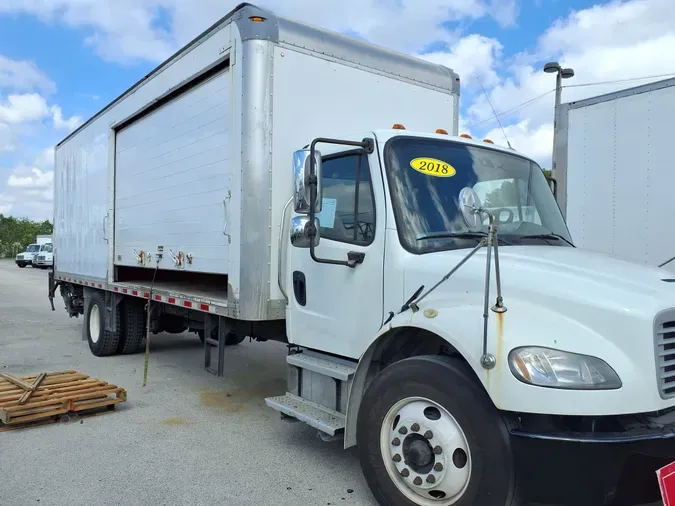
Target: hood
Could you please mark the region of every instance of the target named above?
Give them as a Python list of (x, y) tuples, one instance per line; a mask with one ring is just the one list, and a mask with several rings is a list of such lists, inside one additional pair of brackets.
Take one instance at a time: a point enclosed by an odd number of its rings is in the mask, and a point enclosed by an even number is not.
[[(651, 320), (658, 311), (675, 306), (675, 275), (667, 270), (622, 260), (608, 255), (570, 247), (548, 246), (499, 246), (499, 254), (503, 296), (507, 306), (509, 298), (516, 298), (538, 304), (555, 304), (563, 300), (581, 306), (604, 307), (611, 310), (638, 314)], [(424, 255), (424, 262), (413, 259), (405, 270), (405, 293), (412, 293), (421, 284), (431, 287), (457, 264), (470, 251), (466, 249)], [(443, 292), (464, 289), (466, 294), (479, 290), (482, 294), (485, 275), (486, 248), (482, 248), (448, 280), (436, 290)], [(491, 272), (491, 300), (495, 294), (494, 260)]]

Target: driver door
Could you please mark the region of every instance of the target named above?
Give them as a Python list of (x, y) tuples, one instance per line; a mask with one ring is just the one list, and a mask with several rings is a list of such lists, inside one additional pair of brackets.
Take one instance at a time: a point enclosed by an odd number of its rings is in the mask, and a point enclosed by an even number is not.
[(349, 253), (364, 253), (363, 262), (353, 268), (315, 262), (310, 256), (309, 250), (290, 246), (287, 320), (289, 324), (289, 339), (291, 343), (358, 359), (382, 324), (383, 293), (384, 241), (385, 234), (383, 185), (377, 154), (368, 155), (351, 150), (322, 157), (322, 184), (323, 188), (322, 211), (317, 216), (320, 223), (320, 243), (315, 249), (316, 256), (323, 259), (346, 260)]

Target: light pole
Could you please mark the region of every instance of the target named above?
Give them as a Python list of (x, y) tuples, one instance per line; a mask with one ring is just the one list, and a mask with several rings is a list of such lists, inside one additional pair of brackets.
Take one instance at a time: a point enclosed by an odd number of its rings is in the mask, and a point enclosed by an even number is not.
[(556, 162), (556, 147), (557, 125), (557, 112), (561, 102), (562, 79), (567, 79), (574, 76), (574, 70), (571, 68), (562, 68), (558, 62), (547, 62), (543, 68), (544, 72), (549, 73), (556, 73), (556, 82), (554, 116), (554, 132), (552, 156), (552, 164), (551, 171), (555, 178)]

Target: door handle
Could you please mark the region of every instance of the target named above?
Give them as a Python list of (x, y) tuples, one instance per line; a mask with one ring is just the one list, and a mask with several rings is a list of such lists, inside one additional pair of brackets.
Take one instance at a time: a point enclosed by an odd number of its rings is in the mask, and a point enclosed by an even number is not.
[(358, 264), (364, 263), (363, 262), (365, 257), (365, 253), (363, 252), (350, 251), (347, 255), (348, 257), (348, 266), (352, 268), (353, 268)]

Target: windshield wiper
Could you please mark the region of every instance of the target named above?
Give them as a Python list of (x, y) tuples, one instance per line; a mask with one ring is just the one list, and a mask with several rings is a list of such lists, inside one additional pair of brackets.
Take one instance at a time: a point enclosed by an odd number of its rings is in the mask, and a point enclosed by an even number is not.
[(521, 239), (542, 239), (561, 240), (573, 247), (577, 247), (574, 244), (562, 236), (558, 234), (554, 233), (550, 233), (548, 234), (541, 234), (525, 235), (521, 236)]
[[(431, 232), (417, 235), (416, 241), (431, 239), (444, 238), (474, 239), (480, 240), (488, 236), (488, 232), (476, 231), (467, 231), (463, 232)], [(507, 245), (511, 245), (511, 243), (498, 236), (498, 240)]]

